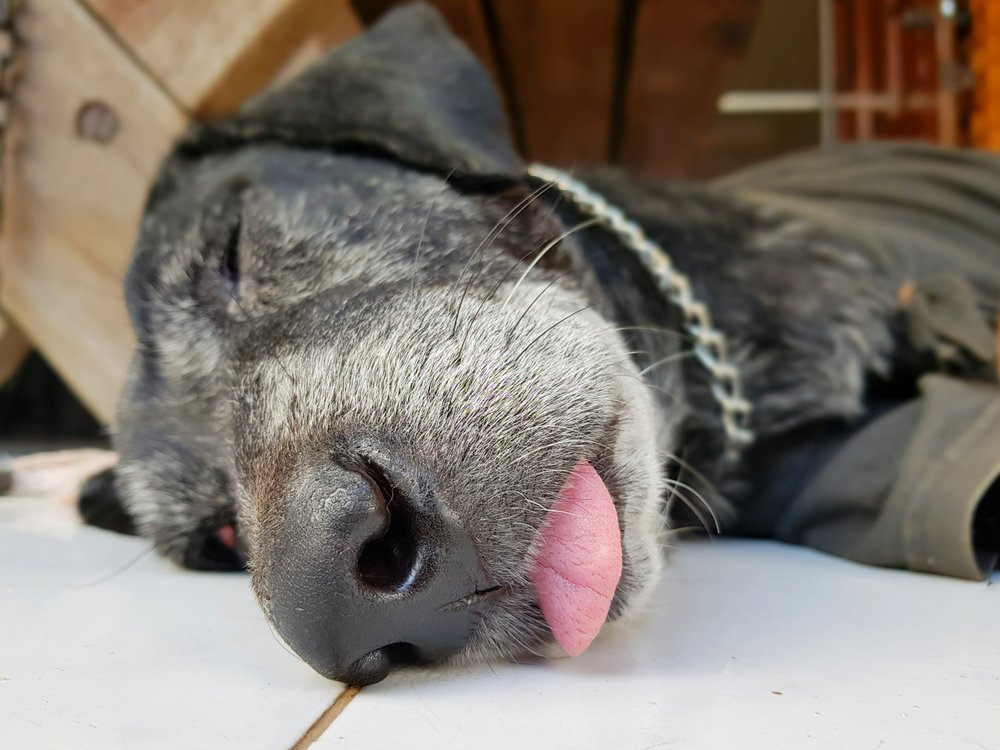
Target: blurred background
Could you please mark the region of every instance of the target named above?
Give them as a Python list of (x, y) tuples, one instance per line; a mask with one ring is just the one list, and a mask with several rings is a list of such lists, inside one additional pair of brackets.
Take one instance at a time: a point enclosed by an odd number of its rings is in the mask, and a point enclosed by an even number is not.
[[(646, 176), (703, 180), (798, 148), (853, 140), (912, 139), (1000, 150), (1000, 0), (431, 0), (490, 71), (509, 112), (513, 137), (525, 157), (565, 167), (615, 162)], [(0, 243), (0, 439), (103, 439), (132, 344), (121, 300), (121, 278), (136, 231), (146, 188), (172, 139), (193, 119), (225, 115), (262, 87), (288, 79), (329, 48), (357, 34), (398, 3), (391, 0), (31, 0), (15, 4), (3, 49), (12, 49), (14, 77), (3, 77), (10, 101), (5, 113), (3, 225)]]
[[(841, 141), (876, 139), (918, 139), (950, 144), (1000, 148), (1000, 4), (994, 0), (614, 0), (476, 1), (443, 0), (435, 2), (490, 70), (505, 96), (519, 146), (531, 158), (564, 166), (605, 161), (621, 163), (649, 175), (676, 178), (707, 178), (792, 149)], [(364, 23), (370, 23), (395, 2), (358, 0), (353, 4)]]

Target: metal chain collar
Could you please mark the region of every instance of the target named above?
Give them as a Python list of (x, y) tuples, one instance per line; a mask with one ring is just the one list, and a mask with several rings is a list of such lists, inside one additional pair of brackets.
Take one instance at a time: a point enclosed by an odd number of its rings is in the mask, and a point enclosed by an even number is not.
[(575, 207), (599, 221), (602, 226), (618, 237), (625, 247), (632, 251), (652, 276), (658, 287), (683, 314), (685, 331), (693, 338), (693, 354), (711, 377), (711, 392), (721, 411), (721, 417), (727, 443), (727, 454), (731, 459), (754, 440), (754, 433), (748, 428), (753, 405), (743, 395), (741, 376), (737, 368), (728, 361), (725, 335), (713, 326), (708, 307), (694, 296), (689, 278), (674, 267), (670, 257), (659, 245), (649, 238), (638, 224), (630, 219), (617, 207), (582, 182), (559, 170), (540, 164), (531, 164), (528, 169), (529, 173), (542, 180), (554, 184)]

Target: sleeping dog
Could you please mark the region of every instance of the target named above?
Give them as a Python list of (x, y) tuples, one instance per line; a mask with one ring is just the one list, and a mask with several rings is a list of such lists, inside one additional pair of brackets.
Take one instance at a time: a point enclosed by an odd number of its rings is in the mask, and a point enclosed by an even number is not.
[[(508, 142), (506, 123), (487, 76), (431, 9), (417, 4), (397, 11), (290, 83), (257, 97), (230, 119), (195, 126), (178, 142), (151, 191), (125, 290), (138, 345), (119, 409), (113, 484), (97, 478), (81, 500), (85, 517), (133, 527), (169, 559), (196, 569), (250, 569), (253, 591), (277, 632), (314, 668), (328, 677), (362, 684), (378, 681), (399, 664), (473, 658), (517, 658), (559, 644), (572, 654), (583, 650), (602, 624), (641, 608), (664, 565), (664, 537), (672, 528), (696, 522), (773, 536), (777, 516), (753, 498), (779, 494), (770, 478), (787, 476), (788, 456), (827, 456), (875, 412), (873, 393), (894, 403), (914, 398), (918, 376), (940, 365), (900, 329), (901, 292), (913, 270), (881, 253), (907, 220), (865, 209), (886, 203), (865, 198), (863, 188), (890, 182), (941, 184), (934, 166), (948, 162), (953, 195), (975, 204), (975, 174), (1000, 181), (1000, 167), (963, 155), (897, 146), (802, 156), (721, 184), (702, 186), (636, 182), (609, 170), (574, 175), (657, 242), (709, 313), (740, 382), (753, 444), (733, 446), (713, 374), (696, 355), (699, 332), (640, 256), (565, 187), (531, 175)], [(834, 184), (852, 169), (871, 172), (826, 201), (803, 187)], [(954, 345), (963, 374), (976, 370), (960, 343)], [(808, 459), (797, 475), (817, 473), (826, 464)], [(971, 275), (996, 292), (988, 272)]]

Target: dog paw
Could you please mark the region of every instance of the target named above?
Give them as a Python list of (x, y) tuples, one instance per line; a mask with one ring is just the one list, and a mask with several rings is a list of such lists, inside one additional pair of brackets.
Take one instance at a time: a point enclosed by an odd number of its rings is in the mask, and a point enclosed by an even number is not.
[(199, 530), (190, 536), (180, 564), (187, 568), (204, 571), (236, 571), (245, 570), (246, 560), (238, 538), (235, 523), (223, 522), (218, 524), (213, 524)]
[(81, 488), (77, 506), (82, 520), (89, 525), (123, 534), (135, 535), (138, 533), (133, 519), (124, 506), (114, 484), (114, 468), (108, 468), (88, 478)]

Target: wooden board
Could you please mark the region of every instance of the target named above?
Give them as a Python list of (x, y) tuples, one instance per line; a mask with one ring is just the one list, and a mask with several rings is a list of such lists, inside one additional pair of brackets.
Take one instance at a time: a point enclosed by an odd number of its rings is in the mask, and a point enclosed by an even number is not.
[(348, 0), (82, 0), (176, 99), (182, 108), (200, 117), (230, 114), (242, 101), (268, 84), (294, 58), (299, 68), (311, 61), (302, 57), (303, 49), (313, 59), (328, 47), (358, 33), (361, 27)]
[(576, 0), (569, 2), (526, 0), (496, 0), (492, 5), (498, 24), (501, 64), (507, 68), (512, 84), (514, 100), (512, 108), (519, 116), (524, 155), (528, 158), (566, 167), (603, 163), (607, 160), (611, 128), (615, 78), (615, 47), (620, 3), (607, 0)]
[[(180, 110), (75, 0), (33, 0), (23, 5), (18, 24), (24, 47), (20, 57), (22, 73), (7, 142), (3, 231), (0, 235), (0, 304), (88, 407), (101, 419), (109, 422), (133, 344), (123, 304), (121, 281), (134, 241), (148, 185), (160, 161), (187, 120)], [(88, 115), (80, 122), (81, 113), (89, 103)]]
[(31, 350), (30, 343), (17, 326), (0, 311), (0, 387), (17, 371)]
[(665, 0), (644, 0), (639, 6), (635, 27), (632, 61), (625, 98), (624, 127), (620, 152), (622, 161), (637, 172), (664, 177), (681, 178), (689, 175), (702, 138), (716, 114), (723, 65), (742, 56), (748, 42), (760, 0), (717, 0), (713, 2), (676, 3)]

